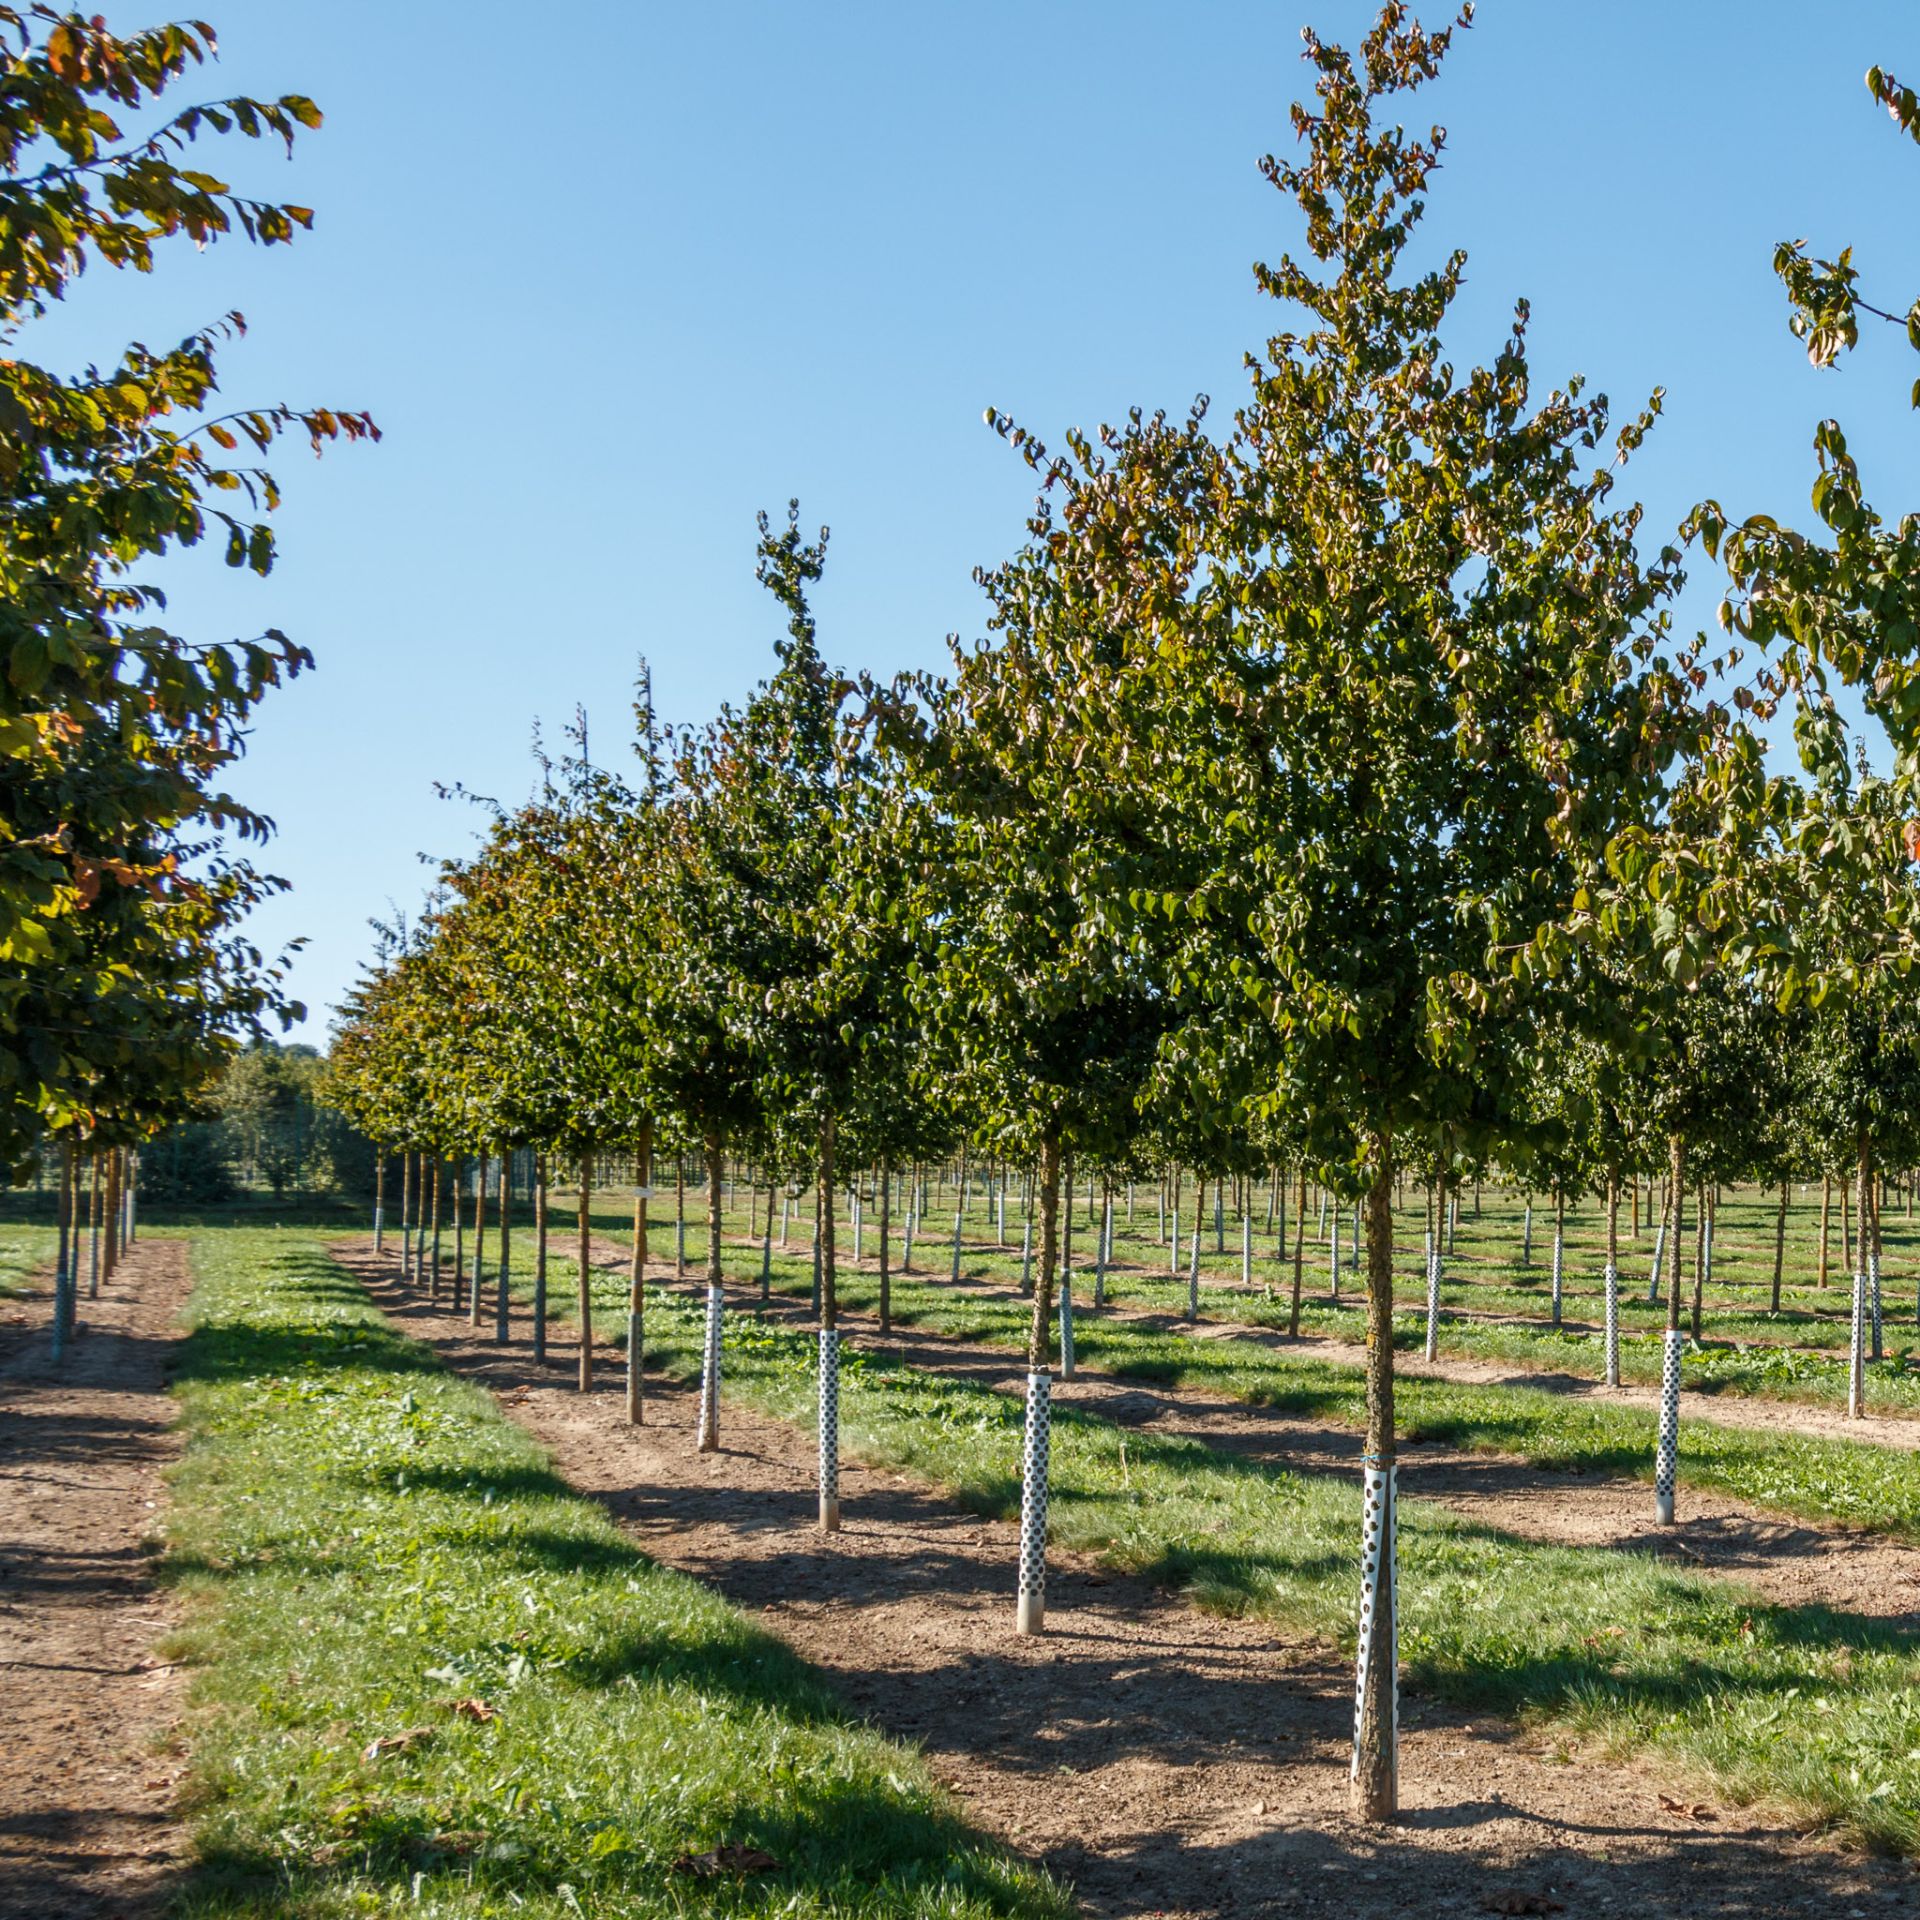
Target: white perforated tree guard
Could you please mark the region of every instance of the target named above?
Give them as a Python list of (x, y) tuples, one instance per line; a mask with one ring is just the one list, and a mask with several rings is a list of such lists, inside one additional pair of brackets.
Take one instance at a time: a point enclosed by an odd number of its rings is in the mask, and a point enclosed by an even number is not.
[(1659, 1524), (1672, 1524), (1674, 1519), (1679, 1427), (1679, 1403), (1683, 1333), (1678, 1328), (1668, 1328), (1664, 1336), (1663, 1363), (1656, 1459), (1656, 1519)]
[(1356, 1676), (1354, 1732), (1350, 1777), (1356, 1781), (1360, 1775), (1363, 1729), (1370, 1703), (1387, 1728), (1388, 1749), (1392, 1760), (1395, 1803), (1398, 1798), (1398, 1741), (1396, 1524), (1397, 1464), (1384, 1467), (1371, 1455), (1363, 1461), (1362, 1557)]
[(1063, 1266), (1060, 1274), (1058, 1297), (1059, 1335), (1061, 1355), (1061, 1374), (1063, 1378), (1072, 1378), (1075, 1374), (1074, 1326), (1072, 1288), (1073, 1273), (1070, 1266)]
[(1647, 1297), (1648, 1304), (1656, 1303), (1660, 1297), (1663, 1257), (1666, 1235), (1666, 1222), (1658, 1224)]
[(1856, 1265), (1853, 1276), (1848, 1401), (1849, 1417), (1864, 1417), (1864, 1377), (1867, 1330), (1867, 1279), (1865, 1265)]
[(1033, 1635), (1043, 1631), (1045, 1608), (1047, 1514), (1049, 1489), (1050, 1411), (1051, 1377), (1044, 1369), (1028, 1373), (1022, 1472), (1022, 1491), (1017, 1632)]
[(840, 1526), (839, 1479), (840, 1358), (838, 1329), (822, 1328), (819, 1335), (818, 1380), (819, 1526), (823, 1532), (836, 1532)]
[(706, 1317), (699, 1410), (697, 1450), (703, 1452), (718, 1451), (718, 1432), (724, 1292), (720, 1286), (709, 1285), (706, 1295)]
[(1430, 1233), (1427, 1237), (1427, 1284), (1425, 1358), (1429, 1363), (1437, 1359), (1437, 1342), (1440, 1312), (1442, 1269), (1442, 1257)]
[(1561, 1327), (1563, 1312), (1563, 1284), (1564, 1236), (1562, 1228), (1556, 1221), (1552, 1252), (1551, 1293), (1551, 1323), (1556, 1328)]
[(1619, 1363), (1619, 1291), (1617, 1266), (1610, 1261), (1604, 1270), (1605, 1358), (1605, 1379), (1607, 1385), (1616, 1387), (1620, 1384)]

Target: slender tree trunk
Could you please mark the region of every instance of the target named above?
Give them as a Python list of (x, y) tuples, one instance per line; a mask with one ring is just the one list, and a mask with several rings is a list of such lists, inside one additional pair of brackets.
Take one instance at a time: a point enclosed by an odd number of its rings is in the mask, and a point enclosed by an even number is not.
[(465, 1273), (465, 1224), (461, 1205), (465, 1168), (465, 1155), (455, 1155), (452, 1165), (450, 1208), (454, 1231), (453, 1278), (451, 1309), (456, 1315), (461, 1309), (464, 1297)]
[(721, 1231), (723, 1143), (719, 1134), (710, 1132), (705, 1140), (708, 1199), (708, 1241), (706, 1279), (706, 1340), (703, 1360), (697, 1448), (702, 1453), (719, 1451), (720, 1377), (724, 1303)]
[(536, 1365), (545, 1363), (548, 1308), (548, 1157), (542, 1153), (536, 1156), (534, 1198), (535, 1259), (533, 1317), (533, 1348)]
[(1841, 1217), (1843, 1270), (1850, 1274), (1858, 1264), (1854, 1257), (1854, 1246), (1851, 1215), (1852, 1182), (1843, 1182), (1841, 1189)]
[(1298, 1173), (1297, 1198), (1293, 1256), (1293, 1271), (1289, 1326), (1289, 1338), (1299, 1337), (1302, 1304), (1305, 1225), (1307, 1216), (1308, 1186), (1306, 1169), (1303, 1161)]
[(1060, 1143), (1057, 1131), (1050, 1128), (1042, 1141), (1040, 1161), (1041, 1249), (1035, 1282), (1028, 1348), (1028, 1376), (1024, 1438), (1017, 1631), (1026, 1636), (1044, 1630), (1046, 1565), (1045, 1558), (1050, 1471), (1052, 1293), (1059, 1252)]
[(676, 1202), (675, 1221), (676, 1237), (675, 1268), (676, 1278), (684, 1277), (686, 1270), (685, 1243), (685, 1166), (684, 1153), (676, 1156)]
[(1698, 1191), (1694, 1275), (1691, 1308), (1691, 1333), (1696, 1346), (1703, 1340), (1703, 1299), (1709, 1228), (1709, 1189), (1703, 1184)]
[(1188, 1297), (1185, 1316), (1189, 1323), (1197, 1323), (1200, 1285), (1199, 1274), (1200, 1251), (1203, 1236), (1207, 1184), (1204, 1176), (1196, 1175), (1195, 1188), (1195, 1208), (1189, 1264)]
[(402, 1186), (401, 1191), (401, 1254), (403, 1282), (410, 1278), (412, 1250), (412, 1176), (414, 1156), (409, 1150), (401, 1153)]
[[(1860, 1129), (1857, 1140), (1857, 1172), (1860, 1203), (1860, 1258), (1850, 1264), (1852, 1294), (1851, 1305), (1848, 1412), (1851, 1418), (1864, 1418), (1865, 1361), (1867, 1356), (1868, 1276), (1865, 1252), (1872, 1171), (1871, 1140), (1867, 1129)], [(1843, 1245), (1845, 1237), (1847, 1186), (1843, 1186)]]
[(1397, 1716), (1396, 1444), (1394, 1406), (1392, 1221), (1393, 1161), (1391, 1135), (1383, 1131), (1374, 1142), (1376, 1162), (1367, 1198), (1367, 1427), (1363, 1469), (1362, 1577), (1350, 1808), (1355, 1818), (1371, 1823), (1391, 1822), (1398, 1813)]
[[(1610, 1165), (1608, 1170), (1607, 1193), (1606, 1258), (1603, 1278), (1605, 1290), (1604, 1312), (1606, 1385), (1619, 1386), (1619, 1321), (1618, 1246), (1619, 1184), (1617, 1167)], [(1637, 1175), (1633, 1181), (1637, 1192)]]
[(99, 1292), (100, 1272), (102, 1185), (99, 1150), (89, 1153), (88, 1236), (89, 1298), (97, 1298)]
[(1820, 1289), (1828, 1287), (1831, 1202), (1832, 1194), (1832, 1180), (1830, 1174), (1823, 1174), (1823, 1185), (1817, 1283)]
[(468, 1304), (468, 1319), (470, 1327), (477, 1328), (481, 1325), (482, 1303), (481, 1297), (484, 1262), (487, 1158), (484, 1152), (478, 1156), (474, 1197), (474, 1235)]
[(122, 1149), (113, 1149), (108, 1156), (105, 1210), (105, 1236), (104, 1259), (106, 1276), (111, 1279), (118, 1264), (120, 1253), (120, 1226), (122, 1179)]
[(889, 1247), (891, 1178), (890, 1159), (883, 1155), (880, 1162), (879, 1221), (879, 1331), (883, 1337), (891, 1331), (890, 1264), (890, 1251)]
[(822, 1212), (817, 1409), (818, 1465), (818, 1527), (821, 1532), (837, 1532), (841, 1526), (838, 1486), (839, 1374), (839, 1334), (837, 1326), (837, 1285), (834, 1211), (831, 1198), (834, 1189), (836, 1137), (835, 1118), (830, 1112), (821, 1119), (818, 1140), (821, 1189), (827, 1200)]
[(498, 1273), (495, 1306), (495, 1340), (497, 1344), (507, 1344), (510, 1331), (511, 1279), (511, 1148), (503, 1143), (500, 1152), (500, 1166), (497, 1191), (499, 1248)]
[(63, 1139), (61, 1153), (52, 1334), (52, 1357), (57, 1363), (64, 1357), (71, 1327), (77, 1232), (77, 1178), (74, 1149), (70, 1139)]
[(1674, 1523), (1679, 1423), (1679, 1391), (1683, 1338), (1680, 1328), (1681, 1303), (1684, 1284), (1680, 1251), (1684, 1204), (1684, 1142), (1679, 1134), (1670, 1135), (1669, 1201), (1672, 1215), (1669, 1241), (1674, 1249), (1664, 1345), (1660, 1414), (1656, 1453), (1656, 1521), (1661, 1524)]
[(633, 1426), (643, 1422), (643, 1392), (645, 1272), (649, 1250), (648, 1206), (651, 1194), (652, 1150), (652, 1123), (643, 1121), (639, 1131), (637, 1153), (639, 1168), (634, 1204), (632, 1253), (630, 1264), (627, 1345), (626, 1419)]
[(384, 1239), (384, 1199), (386, 1176), (387, 1155), (385, 1148), (376, 1148), (375, 1185), (373, 1220), (374, 1250), (377, 1255), (383, 1251)]
[(427, 1249), (424, 1266), (426, 1296), (430, 1304), (437, 1304), (439, 1294), (442, 1234), (442, 1161), (436, 1149), (423, 1166), (423, 1180), (428, 1181), (427, 1224), (425, 1229)]
[(576, 1250), (577, 1270), (577, 1316), (579, 1324), (577, 1366), (577, 1391), (590, 1392), (592, 1384), (592, 1316), (590, 1248), (591, 1238), (591, 1199), (593, 1176), (593, 1151), (590, 1142), (580, 1147)]
[(1777, 1315), (1781, 1310), (1781, 1300), (1785, 1243), (1790, 1199), (1790, 1180), (1784, 1178), (1781, 1183), (1780, 1198), (1776, 1224), (1776, 1242), (1770, 1294), (1770, 1310)]

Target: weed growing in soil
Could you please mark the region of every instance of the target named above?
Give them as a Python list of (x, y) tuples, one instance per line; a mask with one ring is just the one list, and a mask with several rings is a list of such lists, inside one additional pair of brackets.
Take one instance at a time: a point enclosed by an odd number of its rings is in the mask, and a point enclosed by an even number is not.
[[(658, 1566), (630, 1547), (597, 1505), (572, 1493), (492, 1402), (391, 1328), (309, 1235), (235, 1231), (196, 1236), (193, 1324), (179, 1381), (191, 1442), (177, 1481), (168, 1567), (193, 1604), (175, 1651), (197, 1665), (191, 1797), (199, 1854), (183, 1913), (321, 1917), (395, 1908), (446, 1915), (681, 1913), (1065, 1918), (1070, 1904), (1057, 1886), (965, 1829), (915, 1756), (847, 1720), (806, 1664), (695, 1582)], [(723, 1854), (716, 1877), (694, 1879), (674, 1865), (729, 1846), (762, 1851), (776, 1863), (756, 1871)]]

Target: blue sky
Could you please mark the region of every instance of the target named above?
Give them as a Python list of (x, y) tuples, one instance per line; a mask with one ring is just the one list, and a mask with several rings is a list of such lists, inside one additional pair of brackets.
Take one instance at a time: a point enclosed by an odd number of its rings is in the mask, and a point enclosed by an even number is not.
[[(294, 987), (312, 1004), (311, 1039), (370, 947), (367, 917), (418, 901), (428, 854), (471, 844), (473, 813), (435, 796), (436, 781), (513, 799), (529, 788), (531, 730), (588, 709), (597, 758), (622, 746), (635, 657), (648, 654), (663, 714), (697, 721), (765, 672), (779, 620), (751, 578), (755, 510), (794, 496), (834, 537), (818, 608), (828, 655), (853, 668), (939, 665), (947, 632), (978, 630), (972, 571), (1017, 544), (1030, 489), (1018, 461), (980, 422), (991, 402), (1055, 439), (1064, 425), (1241, 389), (1240, 357), (1279, 323), (1248, 267), (1297, 243), (1296, 224), (1255, 163), (1291, 141), (1287, 104), (1307, 86), (1298, 28), (1357, 39), (1373, 10), (1352, 0), (1176, 5), (635, 5), (586, 0), (546, 13), (479, 0), (232, 0), (215, 11), (225, 58), (200, 93), (306, 91), (328, 116), (288, 164), (266, 148), (218, 150), (235, 184), (316, 207), (317, 231), (293, 249), (174, 251), (150, 280), (96, 273), (20, 350), (61, 365), (176, 336), (236, 305), (252, 330), (224, 364), (230, 402), (285, 398), (371, 408), (387, 435), (380, 447), (284, 457), (283, 564), (264, 584), (197, 555), (165, 572), (178, 626), (202, 639), (280, 626), (316, 650), (319, 669), (264, 707), (237, 787), (280, 824), (270, 861), (295, 887), (258, 919), (263, 943), (307, 936)], [(1920, 239), (1910, 219), (1920, 162), (1863, 92), (1870, 62), (1920, 77), (1920, 7), (1879, 0), (1810, 12), (1799, 0), (1490, 0), (1417, 111), (1451, 133), (1427, 234), (1472, 256), (1450, 343), (1461, 363), (1496, 352), (1516, 294), (1532, 300), (1535, 376), (1544, 388), (1579, 370), (1624, 413), (1663, 384), (1668, 417), (1629, 480), (1662, 530), (1703, 494), (1806, 521), (1812, 426), (1829, 411), (1846, 421), (1876, 499), (1897, 509), (1920, 501), (1910, 354), (1890, 331), (1840, 374), (1815, 375), (1788, 334), (1769, 258), (1780, 238), (1856, 244), (1871, 293), (1898, 308), (1920, 292)], [(1688, 610), (1707, 621), (1717, 596), (1701, 556)]]

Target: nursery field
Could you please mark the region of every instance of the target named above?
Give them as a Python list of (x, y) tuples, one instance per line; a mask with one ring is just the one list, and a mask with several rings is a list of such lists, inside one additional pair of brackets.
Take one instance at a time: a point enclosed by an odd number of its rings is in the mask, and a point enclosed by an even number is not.
[[(66, 1365), (49, 1364), (45, 1274), (29, 1278), (0, 1368), (18, 1478), (127, 1458), (110, 1418), (51, 1440), (59, 1405), (101, 1384), (178, 1402), (177, 1450), (137, 1577), (71, 1578), (60, 1598), (115, 1661), (43, 1662), (51, 1594), (10, 1579), (9, 1674), (61, 1728), (62, 1665), (121, 1668), (138, 1706), (90, 1704), (107, 1732), (42, 1775), (46, 1799), (0, 1857), (0, 1911), (244, 1914), (753, 1912), (1019, 1914), (1271, 1911), (1817, 1912), (1860, 1899), (1894, 1911), (1919, 1897), (1920, 1562), (1891, 1447), (1752, 1429), (1687, 1424), (1683, 1525), (1666, 1537), (1642, 1521), (1647, 1394), (1622, 1388), (1608, 1424), (1555, 1417), (1566, 1395), (1406, 1382), (1401, 1625), (1405, 1815), (1386, 1833), (1354, 1824), (1344, 1804), (1358, 1494), (1353, 1375), (1316, 1334), (1272, 1345), (1225, 1273), (1193, 1329), (1113, 1276), (1122, 1305), (1080, 1308), (1075, 1371), (1055, 1396), (1049, 1634), (1010, 1632), (1020, 1474), (1019, 1276), (983, 1245), (962, 1274), (889, 1276), (891, 1332), (878, 1331), (876, 1271), (843, 1269), (843, 1531), (813, 1526), (814, 1357), (806, 1250), (729, 1243), (718, 1449), (698, 1450), (705, 1303), (670, 1253), (650, 1265), (643, 1425), (628, 1424), (619, 1342), (601, 1342), (594, 1391), (577, 1390), (576, 1279), (555, 1214), (548, 1237), (545, 1360), (532, 1355), (537, 1234), (516, 1218), (508, 1342), (495, 1340), (490, 1267), (482, 1327), (387, 1244), (312, 1228), (146, 1228), (82, 1316)], [(590, 1292), (604, 1326), (620, 1330), (632, 1259), (608, 1208), (591, 1243)], [(40, 1495), (41, 1538), (5, 1542), (9, 1570), (99, 1514)], [(81, 1816), (98, 1836), (141, 1827), (132, 1871), (73, 1843)]]

